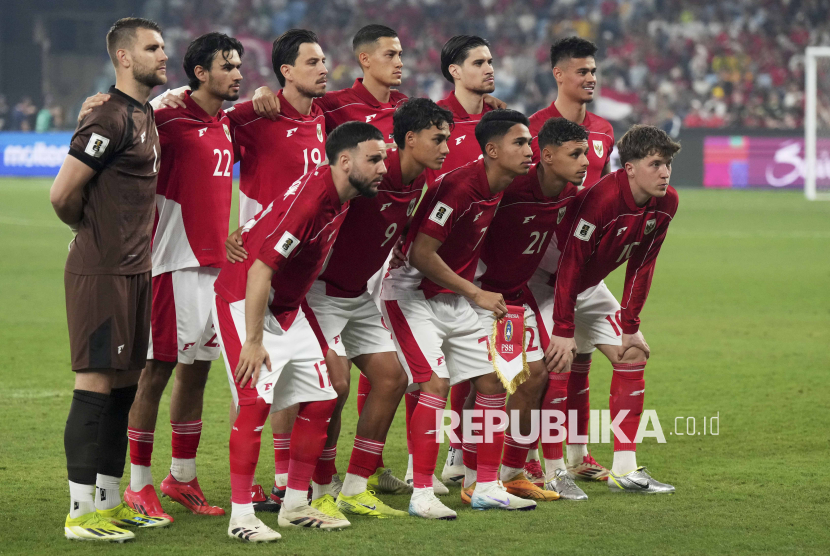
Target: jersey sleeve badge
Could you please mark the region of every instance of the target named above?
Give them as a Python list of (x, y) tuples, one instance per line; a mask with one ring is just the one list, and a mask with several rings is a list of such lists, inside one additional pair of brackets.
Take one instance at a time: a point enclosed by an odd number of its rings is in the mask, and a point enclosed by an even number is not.
[(429, 217), (430, 220), (442, 226), (448, 219), (453, 210), (452, 208), (442, 202), (438, 202)]
[(275, 250), (279, 253), (288, 258), (295, 248), (299, 245), (300, 241), (294, 236), (290, 232), (286, 231), (276, 245)]
[(603, 158), (604, 148), (603, 142), (600, 140), (593, 140), (592, 142), (594, 151), (598, 158)]
[(85, 149), (85, 153), (95, 158), (100, 158), (105, 152), (110, 142), (108, 138), (102, 136), (96, 133), (92, 133)]
[(574, 234), (575, 237), (583, 241), (589, 241), (596, 226), (590, 223), (583, 219), (581, 219), (576, 227)]
[(647, 235), (651, 233), (656, 227), (656, 219), (652, 219), (648, 220), (645, 225), (644, 231), (644, 235)]

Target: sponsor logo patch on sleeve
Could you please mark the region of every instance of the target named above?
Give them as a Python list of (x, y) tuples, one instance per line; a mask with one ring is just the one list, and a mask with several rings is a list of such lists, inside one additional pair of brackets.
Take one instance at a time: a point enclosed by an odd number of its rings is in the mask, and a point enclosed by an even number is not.
[(596, 227), (595, 225), (590, 223), (583, 219), (581, 219), (576, 227), (574, 234), (575, 237), (581, 240), (586, 241), (590, 240), (592, 234)]
[(288, 258), (293, 250), (299, 245), (300, 241), (289, 232), (285, 231), (278, 243), (275, 246), (275, 250), (287, 258)]
[(96, 133), (92, 133), (85, 149), (85, 153), (95, 158), (100, 158), (105, 152), (110, 142), (108, 138), (102, 136)]
[(448, 219), (453, 210), (452, 208), (441, 202), (438, 202), (429, 217), (429, 219), (438, 224), (442, 226)]

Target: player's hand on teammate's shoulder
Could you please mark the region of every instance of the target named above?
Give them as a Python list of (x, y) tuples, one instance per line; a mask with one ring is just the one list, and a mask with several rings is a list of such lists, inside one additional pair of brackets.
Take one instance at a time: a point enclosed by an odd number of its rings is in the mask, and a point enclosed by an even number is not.
[(577, 350), (575, 341), (573, 337), (567, 338), (552, 335), (550, 341), (549, 345), (545, 353), (545, 359), (548, 372), (559, 373), (568, 372)]
[(507, 308), (502, 294), (487, 291), (479, 289), (473, 297), (472, 300), (478, 306), (486, 310), (492, 311), (497, 319), (499, 319), (505, 316), (507, 312)]
[(271, 365), (270, 358), (267, 351), (264, 347), (261, 342), (255, 343), (247, 341), (241, 347), (238, 364), (234, 372), (235, 379), (240, 388), (244, 388), (249, 381), (252, 388), (257, 385), (263, 363), (270, 373)]
[(229, 235), (225, 243), (227, 260), (232, 263), (241, 262), (247, 259), (248, 252), (243, 247), (242, 232), (243, 228), (240, 227)]
[(268, 86), (263, 86), (256, 89), (255, 93), (252, 99), (253, 109), (258, 116), (265, 117), (271, 120), (275, 120), (279, 114), (281, 109), (279, 99)]
[(154, 110), (158, 110), (164, 108), (174, 108), (178, 107), (183, 108), (185, 107), (184, 99), (186, 95), (186, 92), (190, 90), (190, 87), (186, 85), (175, 89), (171, 89), (166, 91), (162, 94), (152, 99), (150, 103)]
[(483, 102), (491, 108), (494, 109), (505, 109), (508, 105), (503, 101), (489, 94), (485, 94), (483, 97)]
[(392, 250), (392, 257), (390, 261), (389, 268), (392, 269), (396, 269), (400, 268), (406, 264), (407, 260), (406, 256), (402, 250), (403, 242), (403, 238), (399, 237)]
[(641, 351), (645, 354), (647, 360), (650, 356), (650, 348), (645, 340), (641, 330), (634, 334), (622, 334), (622, 344), (619, 349), (619, 359), (622, 361), (628, 351), (635, 348)]
[(99, 92), (92, 96), (86, 98), (82, 105), (81, 109), (78, 116), (78, 122), (80, 123), (84, 117), (92, 112), (94, 108), (102, 105), (111, 98), (108, 93), (101, 93)]

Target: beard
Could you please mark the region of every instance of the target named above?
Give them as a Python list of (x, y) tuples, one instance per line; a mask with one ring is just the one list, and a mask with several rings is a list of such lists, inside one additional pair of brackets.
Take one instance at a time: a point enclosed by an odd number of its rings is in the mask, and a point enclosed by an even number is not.
[(326, 94), (325, 88), (321, 91), (312, 90), (303, 86), (297, 85), (298, 92), (304, 96), (311, 98), (320, 98)]
[(378, 195), (377, 189), (372, 187), (371, 181), (356, 171), (353, 171), (348, 177), (350, 185), (356, 189), (362, 197), (373, 198)]
[(133, 78), (138, 82), (148, 87), (152, 88), (156, 86), (165, 84), (167, 81), (166, 75), (158, 75), (155, 69), (151, 69), (143, 66), (136, 65), (133, 70)]
[(212, 83), (208, 85), (210, 91), (213, 96), (221, 98), (225, 101), (234, 101), (238, 100), (240, 96), (240, 92), (230, 92), (229, 87), (224, 90), (220, 90), (219, 88), (215, 86)]
[(495, 85), (494, 84), (490, 85), (481, 85), (476, 87), (469, 90), (474, 93), (479, 95), (490, 94), (495, 91)]

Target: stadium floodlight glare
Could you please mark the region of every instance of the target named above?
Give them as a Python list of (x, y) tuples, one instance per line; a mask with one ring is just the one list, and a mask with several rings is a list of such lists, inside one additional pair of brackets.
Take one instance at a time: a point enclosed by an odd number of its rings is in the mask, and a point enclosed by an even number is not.
[[(821, 125), (824, 136), (830, 134), (830, 123), (824, 118), (818, 119), (820, 105), (824, 115), (830, 115), (830, 91), (827, 86), (830, 79), (830, 46), (806, 47), (805, 58), (805, 116), (804, 120), (805, 134), (805, 180), (804, 184), (805, 195), (808, 200), (830, 200), (830, 189), (825, 185), (830, 177), (830, 160), (826, 153), (822, 153), (821, 161), (818, 156), (817, 141), (818, 130)], [(818, 178), (822, 178), (824, 186), (818, 187)], [(819, 102), (819, 90), (821, 93), (823, 102)], [(820, 172), (818, 166), (819, 162), (822, 166)], [(823, 85), (819, 89), (819, 81)]]

